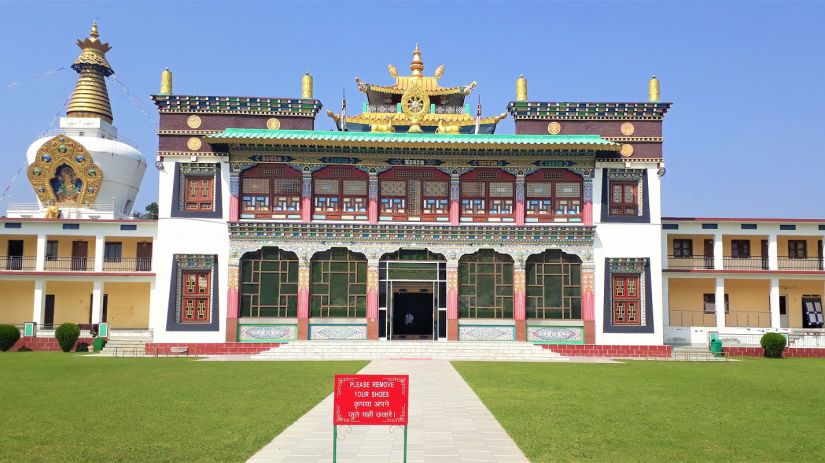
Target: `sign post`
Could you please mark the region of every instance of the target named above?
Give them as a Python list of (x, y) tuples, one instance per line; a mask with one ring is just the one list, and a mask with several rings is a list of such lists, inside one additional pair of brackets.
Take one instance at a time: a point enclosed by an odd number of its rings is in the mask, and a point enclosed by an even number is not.
[(334, 384), (333, 441), (333, 463), (337, 461), (337, 426), (342, 425), (381, 425), (404, 426), (404, 463), (407, 459), (407, 435), (408, 415), (409, 375), (336, 375)]

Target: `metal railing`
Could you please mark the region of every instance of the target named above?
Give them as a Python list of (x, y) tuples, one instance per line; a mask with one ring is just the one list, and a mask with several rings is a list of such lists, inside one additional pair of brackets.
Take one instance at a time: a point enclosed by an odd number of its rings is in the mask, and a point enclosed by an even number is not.
[(781, 270), (808, 270), (821, 271), (825, 269), (823, 266), (824, 262), (822, 257), (797, 258), (782, 256), (778, 257), (778, 268)]
[(730, 327), (750, 327), (769, 328), (771, 325), (771, 314), (767, 311), (732, 311), (725, 315), (725, 326)]
[(44, 263), (44, 270), (49, 271), (89, 271), (94, 270), (94, 257), (47, 257)]
[(103, 271), (114, 271), (131, 272), (135, 271), (140, 272), (150, 272), (152, 269), (152, 258), (120, 258), (111, 257), (103, 259)]
[(716, 326), (716, 315), (704, 313), (703, 311), (692, 310), (669, 310), (669, 326), (694, 326), (711, 327)]
[(739, 257), (725, 256), (723, 259), (723, 268), (727, 270), (769, 270), (769, 259), (767, 256)]
[(0, 256), (0, 270), (15, 270), (20, 271), (35, 270), (36, 266), (36, 257), (32, 256)]
[(711, 256), (682, 256), (668, 255), (668, 268), (681, 269), (679, 268), (694, 269), (714, 269), (714, 258)]

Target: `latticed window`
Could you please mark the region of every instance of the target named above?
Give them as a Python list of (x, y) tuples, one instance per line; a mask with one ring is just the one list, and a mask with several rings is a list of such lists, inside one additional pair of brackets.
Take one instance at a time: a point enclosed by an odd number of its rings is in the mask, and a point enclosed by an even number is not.
[(513, 260), (509, 256), (497, 253), (491, 250), (481, 250), (473, 254), (464, 256), (460, 259), (458, 268), (459, 282), (459, 310), (461, 318), (513, 318)]
[(298, 269), (299, 263), (296, 254), (271, 247), (265, 247), (259, 251), (244, 255), (241, 260), (240, 317), (296, 317), (298, 301)]
[(194, 322), (209, 323), (210, 319), (210, 312), (209, 308), (210, 298), (210, 282), (211, 272), (199, 271), (183, 271), (182, 278), (181, 322), (191, 323)]
[(638, 201), (638, 182), (630, 182), (610, 181), (610, 215), (627, 215), (634, 216), (638, 215), (639, 208)]
[(574, 218), (580, 218), (582, 211), (582, 180), (579, 175), (564, 169), (543, 169), (525, 177), (525, 212), (528, 222), (553, 221), (569, 221)]
[(389, 218), (395, 220), (404, 220), (409, 217), (413, 217), (417, 220), (438, 220), (441, 216), (445, 221), (449, 214), (449, 175), (435, 169), (397, 167), (379, 175), (380, 187), (380, 213), (383, 218)]
[(612, 299), (613, 325), (641, 325), (641, 300), (640, 275), (612, 275)]
[(202, 176), (188, 176), (185, 180), (185, 210), (190, 211), (211, 211), (213, 208), (213, 178)]
[(350, 318), (366, 316), (367, 273), (367, 259), (361, 255), (353, 253), (345, 248), (334, 248), (328, 251), (316, 254), (311, 263), (310, 309), (312, 317), (346, 317)]
[(489, 220), (502, 221), (503, 216), (511, 219), (514, 212), (515, 196), (515, 177), (498, 169), (477, 169), (462, 176), (460, 188), (461, 196), (461, 214), (471, 218), (489, 216)]
[(280, 214), (287, 213), (299, 213), (301, 205), (301, 189), (302, 181), (300, 172), (287, 166), (263, 164), (241, 173), (241, 200), (243, 217), (254, 217), (269, 218), (272, 213)]
[(341, 218), (348, 219), (357, 218), (352, 215), (366, 213), (368, 208), (368, 182), (366, 173), (350, 167), (328, 167), (316, 173), (313, 180), (314, 212), (323, 214), (328, 218), (337, 219)]
[(527, 318), (548, 319), (581, 319), (581, 262), (580, 257), (563, 253), (559, 250), (549, 250), (539, 254), (530, 256), (527, 260), (525, 271), (526, 281), (526, 302)]

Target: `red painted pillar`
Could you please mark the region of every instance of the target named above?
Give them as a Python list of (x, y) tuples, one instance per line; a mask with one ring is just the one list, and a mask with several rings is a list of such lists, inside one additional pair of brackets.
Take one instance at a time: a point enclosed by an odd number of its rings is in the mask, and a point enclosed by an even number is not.
[(370, 224), (376, 224), (379, 222), (378, 213), (378, 181), (377, 174), (369, 173), (368, 204), (368, 219)]
[(239, 219), (239, 197), (236, 195), (230, 195), (229, 216), (229, 222), (237, 222)]
[(514, 318), (516, 330), (516, 341), (527, 341), (526, 324), (526, 305), (525, 282), (525, 271), (522, 263), (517, 262), (514, 266), (513, 284), (514, 294), (513, 292)]
[(458, 301), (458, 275), (457, 262), (452, 262), (448, 261), (447, 276), (447, 339), (450, 341), (458, 341), (458, 320), (459, 316)]
[(369, 262), (368, 273), (367, 298), (367, 336), (369, 340), (378, 340), (378, 334), (379, 297), (378, 290), (378, 261), (373, 262)]
[(238, 286), (239, 270), (237, 265), (230, 265), (229, 268), (228, 282), (227, 301), (226, 332), (226, 342), (236, 342), (238, 339), (238, 331), (239, 303)]
[(301, 209), (301, 223), (310, 223), (312, 215), (312, 201), (311, 197), (312, 193), (312, 180), (311, 173), (305, 173), (302, 178), (302, 184)]
[(516, 191), (515, 214), (515, 222), (517, 226), (525, 226), (525, 179), (524, 175), (518, 175), (516, 179)]
[(306, 264), (302, 263), (299, 269), (298, 300), (298, 340), (307, 340), (309, 334), (308, 330), (309, 320), (309, 271), (310, 273), (309, 263), (307, 262)]
[(587, 268), (583, 267), (581, 271), (582, 299), (582, 318), (584, 326), (584, 340), (585, 344), (595, 344), (595, 308), (594, 285), (594, 269), (591, 267)]
[(460, 225), (460, 210), (459, 206), (460, 194), (460, 179), (456, 176), (451, 177), (450, 196), (449, 211), (450, 225)]
[(592, 179), (585, 177), (583, 187), (583, 197), (582, 220), (583, 224), (587, 226), (593, 226), (592, 198), (593, 194), (592, 183)]

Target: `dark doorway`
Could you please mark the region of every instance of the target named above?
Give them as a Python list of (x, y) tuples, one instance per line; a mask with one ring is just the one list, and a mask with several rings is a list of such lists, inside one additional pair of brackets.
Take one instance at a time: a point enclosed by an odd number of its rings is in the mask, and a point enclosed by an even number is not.
[(137, 249), (136, 256), (137, 258), (135, 271), (151, 271), (152, 251), (153, 242), (137, 242)]
[(55, 302), (55, 295), (51, 295), (47, 294), (45, 300), (45, 311), (43, 323), (43, 329), (52, 329), (54, 324)]
[(8, 240), (7, 259), (6, 270), (22, 270), (23, 254), (24, 244), (23, 240)]
[(392, 339), (433, 339), (433, 293), (411, 293), (401, 292), (393, 294)]
[[(101, 322), (105, 323), (107, 322), (108, 302), (108, 294), (103, 294), (102, 311)], [(90, 294), (90, 301), (88, 323), (92, 325), (93, 313), (93, 294)]]
[(87, 269), (88, 243), (85, 241), (72, 241), (72, 253), (71, 270), (76, 271), (84, 271)]
[(705, 239), (704, 242), (704, 251), (705, 269), (714, 269), (714, 241), (711, 239)]

